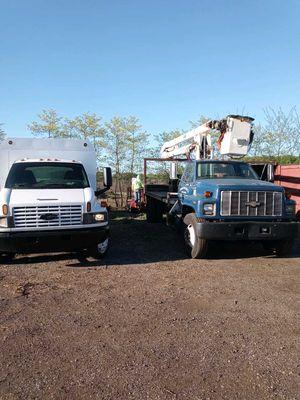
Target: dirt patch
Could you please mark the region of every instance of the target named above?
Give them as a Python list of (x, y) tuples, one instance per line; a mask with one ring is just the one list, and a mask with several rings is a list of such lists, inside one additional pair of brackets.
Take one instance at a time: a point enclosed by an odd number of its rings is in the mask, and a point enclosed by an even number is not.
[(7, 399), (171, 399), (299, 399), (300, 387), (300, 271), (300, 244), (296, 245), (291, 258), (279, 259), (266, 255), (258, 245), (214, 244), (207, 260), (187, 260), (178, 235), (161, 224), (147, 224), (143, 219), (119, 219), (112, 223), (112, 246), (106, 260), (82, 264), (68, 254), (20, 257), (12, 264), (0, 266), (0, 336), (1, 356), (0, 375), (0, 399)]

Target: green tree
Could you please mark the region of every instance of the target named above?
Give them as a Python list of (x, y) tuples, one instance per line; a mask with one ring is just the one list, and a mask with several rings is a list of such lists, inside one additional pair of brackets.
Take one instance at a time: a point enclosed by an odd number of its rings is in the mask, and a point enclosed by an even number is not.
[(49, 110), (44, 110), (38, 115), (39, 121), (35, 121), (28, 125), (28, 128), (34, 136), (39, 136), (51, 138), (64, 136), (64, 132), (62, 128), (62, 118), (58, 116), (56, 110), (52, 109), (47, 109)]
[[(123, 180), (123, 175), (128, 158), (128, 133), (126, 123), (126, 119), (121, 117), (115, 116), (110, 121), (105, 124), (105, 133), (106, 151), (106, 155), (105, 159), (108, 165), (112, 167), (114, 174), (114, 192), (115, 202), (117, 207), (124, 205)], [(118, 201), (120, 196), (120, 202)]]
[(62, 137), (71, 138), (75, 138), (79, 139), (80, 137), (77, 130), (74, 125), (74, 119), (65, 118), (63, 123), (62, 126), (62, 131), (60, 136)]
[(269, 107), (264, 110), (265, 118), (265, 123), (255, 127), (255, 134), (251, 154), (257, 156), (275, 157), (279, 158), (286, 155), (299, 156), (300, 152), (300, 119), (296, 107), (291, 108), (288, 112), (284, 112), (281, 108), (276, 109)]
[(95, 114), (85, 113), (81, 114), (83, 115), (78, 116), (73, 119), (66, 119), (64, 125), (63, 130), (66, 137), (70, 137), (77, 138), (86, 139), (90, 140), (93, 144), (97, 155), (98, 160), (101, 160), (102, 152), (104, 145), (104, 141), (105, 129), (101, 122), (101, 118)]
[(292, 138), (293, 140), (293, 117), (294, 109), (290, 110), (289, 113), (284, 113), (282, 109), (280, 108), (276, 110), (272, 108), (267, 108), (263, 111), (265, 112), (266, 124), (263, 131), (263, 150), (264, 154), (271, 155), (279, 156), (292, 153), (294, 144)]
[(264, 142), (264, 133), (265, 135), (264, 127), (261, 125), (263, 124), (255, 124), (253, 130), (254, 128), (254, 136), (250, 152), (250, 156), (257, 157), (262, 155), (263, 154)]
[(199, 115), (201, 116), (195, 121), (190, 121), (191, 129), (194, 129), (207, 122), (211, 119), (203, 115)]
[(141, 167), (143, 158), (145, 155), (148, 145), (148, 140), (149, 136), (146, 132), (142, 130), (142, 127), (139, 122), (138, 118), (131, 116), (124, 119), (124, 128), (126, 132), (126, 146), (128, 149), (127, 157), (128, 163), (128, 172), (132, 174), (140, 172)]

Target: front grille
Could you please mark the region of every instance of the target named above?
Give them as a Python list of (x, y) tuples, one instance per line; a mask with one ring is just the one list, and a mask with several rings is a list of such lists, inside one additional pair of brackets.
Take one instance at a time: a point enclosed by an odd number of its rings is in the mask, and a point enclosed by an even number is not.
[(81, 205), (44, 205), (42, 206), (33, 206), (15, 207), (13, 208), (14, 226), (17, 228), (33, 228), (46, 227), (67, 226), (78, 225), (82, 223), (82, 209)]
[(221, 191), (221, 207), (220, 214), (223, 216), (282, 216), (283, 197), (282, 192), (270, 191)]

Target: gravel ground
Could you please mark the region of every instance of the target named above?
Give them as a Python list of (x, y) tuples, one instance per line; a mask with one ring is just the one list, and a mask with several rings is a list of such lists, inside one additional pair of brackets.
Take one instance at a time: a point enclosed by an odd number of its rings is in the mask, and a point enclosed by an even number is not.
[(161, 224), (148, 224), (142, 220), (118, 219), (112, 223), (112, 244), (110, 252), (104, 261), (81, 264), (71, 255), (62, 254), (47, 256), (19, 256), (13, 264), (0, 266), (0, 399), (108, 399), (112, 400), (139, 399), (186, 399), (190, 400), (227, 399), (300, 399), (300, 243), (298, 242), (289, 258), (278, 259), (268, 255), (257, 245), (233, 244), (214, 244), (208, 260), (191, 260), (186, 258), (180, 241), (176, 233)]

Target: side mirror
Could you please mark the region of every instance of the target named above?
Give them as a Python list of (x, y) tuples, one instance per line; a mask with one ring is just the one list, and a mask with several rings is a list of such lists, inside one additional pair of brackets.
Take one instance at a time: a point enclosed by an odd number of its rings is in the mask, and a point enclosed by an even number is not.
[(274, 182), (274, 165), (272, 164), (268, 164), (267, 169), (267, 181), (270, 182)]
[(106, 188), (110, 188), (112, 185), (112, 172), (110, 167), (105, 167), (103, 171), (103, 183)]
[(95, 192), (95, 196), (98, 197), (104, 193), (109, 190), (112, 185), (112, 172), (110, 167), (105, 167), (103, 170), (103, 182), (104, 188), (96, 190)]

